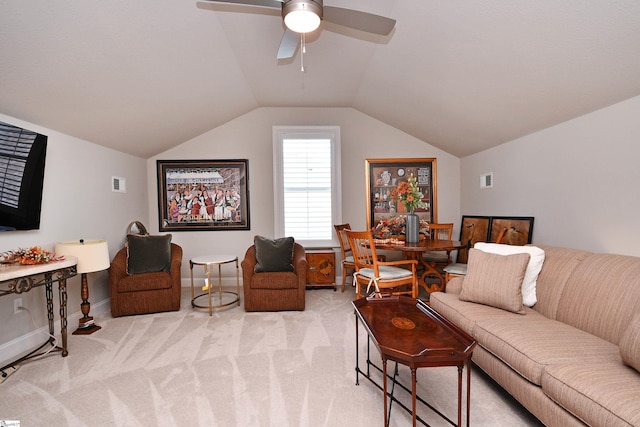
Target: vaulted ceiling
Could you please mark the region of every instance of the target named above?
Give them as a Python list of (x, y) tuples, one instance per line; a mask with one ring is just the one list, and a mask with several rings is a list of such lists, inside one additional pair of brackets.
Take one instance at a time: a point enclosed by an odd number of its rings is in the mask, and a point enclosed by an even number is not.
[(637, 0), (597, 1), (571, 0), (325, 0), (325, 4), (369, 12), (397, 19), (396, 29), (387, 37), (375, 36), (326, 23), (307, 39), (302, 73), (300, 51), (290, 60), (276, 60), (276, 52), (284, 29), (279, 11), (252, 6), (225, 5), (191, 0), (147, 0), (125, 1), (95, 0), (3, 0), (0, 4), (0, 112), (4, 114), (141, 157), (148, 158), (259, 107), (351, 107), (455, 155), (466, 156), (640, 94), (640, 4)]

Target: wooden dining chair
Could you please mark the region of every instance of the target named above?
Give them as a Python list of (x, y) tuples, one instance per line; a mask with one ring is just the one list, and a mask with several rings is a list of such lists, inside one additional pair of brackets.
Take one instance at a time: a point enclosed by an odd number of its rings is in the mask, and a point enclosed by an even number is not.
[[(434, 223), (429, 223), (429, 234), (431, 239), (452, 240), (453, 227), (453, 223), (442, 223), (438, 224)], [(451, 250), (447, 251), (431, 251), (427, 252), (423, 255), (425, 262), (432, 263), (435, 267), (442, 268), (451, 263), (451, 255), (450, 257)]]
[[(445, 274), (445, 286), (449, 281), (455, 277), (465, 276), (467, 273), (467, 263), (457, 263), (451, 263), (444, 267), (443, 270)], [(509, 244), (503, 241), (508, 230), (507, 228), (503, 228), (500, 232), (497, 238), (495, 243), (502, 244)]]
[(377, 297), (393, 295), (409, 295), (414, 298), (418, 298), (418, 283), (416, 269), (418, 261), (405, 259), (394, 261), (380, 261), (377, 256), (374, 239), (370, 230), (362, 231), (345, 230), (352, 253), (355, 267), (354, 277), (356, 284), (356, 298), (363, 296), (361, 290), (365, 285), (367, 295), (373, 286), (373, 294)]
[[(351, 274), (347, 274), (350, 269), (352, 274), (355, 270), (355, 265), (354, 263), (351, 249), (345, 230), (349, 230), (352, 228), (348, 222), (344, 224), (334, 224), (334, 228), (336, 232), (340, 246), (342, 255), (342, 283), (341, 292), (345, 292), (346, 277)], [(378, 254), (377, 256), (380, 261), (386, 261), (386, 256), (382, 254)]]
[(340, 246), (342, 255), (342, 283), (341, 292), (345, 292), (345, 286), (347, 274), (347, 271), (355, 272), (355, 266), (351, 252), (351, 250), (345, 230), (351, 229), (349, 222), (344, 224), (335, 224), (334, 228), (336, 232)]

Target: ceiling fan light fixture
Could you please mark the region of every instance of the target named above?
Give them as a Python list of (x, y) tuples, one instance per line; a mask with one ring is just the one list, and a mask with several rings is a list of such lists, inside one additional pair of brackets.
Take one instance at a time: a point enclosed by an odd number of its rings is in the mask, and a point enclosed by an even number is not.
[(318, 2), (313, 0), (291, 0), (283, 4), (282, 13), (285, 25), (292, 31), (299, 33), (307, 33), (313, 31), (319, 27), (322, 17), (322, 2)]

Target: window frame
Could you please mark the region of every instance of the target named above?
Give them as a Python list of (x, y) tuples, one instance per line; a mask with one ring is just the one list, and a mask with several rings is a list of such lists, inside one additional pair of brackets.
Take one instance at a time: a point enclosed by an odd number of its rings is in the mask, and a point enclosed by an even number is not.
[(286, 139), (329, 139), (331, 146), (331, 163), (332, 167), (331, 186), (332, 206), (331, 213), (332, 217), (331, 224), (331, 238), (326, 240), (309, 240), (296, 238), (296, 242), (307, 248), (319, 248), (338, 247), (339, 243), (333, 231), (333, 224), (342, 224), (341, 166), (340, 126), (273, 126), (274, 209), (274, 229), (275, 237), (284, 237), (284, 195), (282, 142)]

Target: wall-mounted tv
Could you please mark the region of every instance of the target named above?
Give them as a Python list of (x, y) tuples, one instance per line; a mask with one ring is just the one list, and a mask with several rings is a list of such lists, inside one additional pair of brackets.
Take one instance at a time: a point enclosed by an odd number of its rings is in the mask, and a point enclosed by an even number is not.
[(39, 229), (47, 142), (47, 136), (25, 129), (5, 123), (0, 122), (0, 231)]

